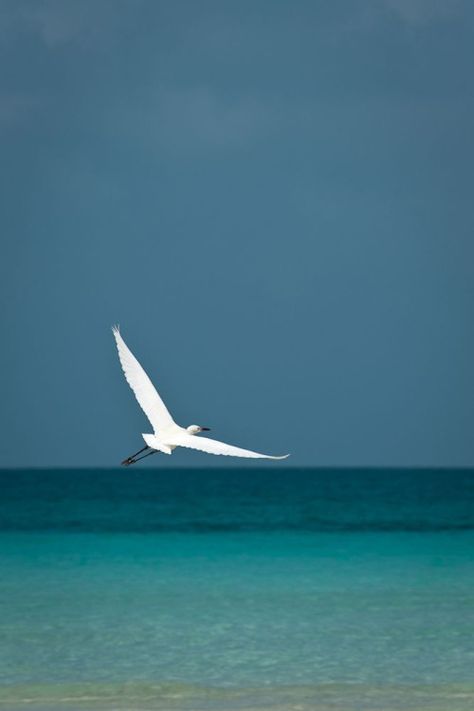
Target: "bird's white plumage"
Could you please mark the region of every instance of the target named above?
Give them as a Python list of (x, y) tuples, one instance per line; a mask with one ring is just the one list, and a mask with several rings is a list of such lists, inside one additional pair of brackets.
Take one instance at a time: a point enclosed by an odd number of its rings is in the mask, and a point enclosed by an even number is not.
[(156, 434), (160, 431), (176, 424), (148, 376), (138, 361), (126, 345), (121, 335), (118, 327), (113, 327), (113, 333), (117, 346), (120, 362), (126, 379), (135, 395), (137, 401), (149, 420)]
[[(181, 427), (175, 423), (169, 412), (145, 371), (125, 343), (121, 335), (118, 327), (113, 327), (113, 333), (116, 341), (120, 362), (127, 381), (132, 389), (138, 402), (148, 418), (154, 429), (154, 435), (148, 434), (142, 435), (148, 447), (170, 455), (174, 449), (179, 446), (217, 455), (231, 456), (251, 458), (278, 459), (284, 459), (290, 455), (278, 456), (267, 455), (244, 449), (205, 437), (196, 436), (202, 428), (198, 426), (191, 426), (187, 429)], [(123, 462), (127, 464), (134, 462), (133, 457)]]
[(244, 449), (215, 440), (207, 437), (195, 436), (179, 432), (178, 434), (168, 436), (167, 443), (173, 446), (180, 446), (216, 455), (232, 456), (250, 458), (279, 459), (285, 459), (290, 455), (276, 456), (268, 455)]

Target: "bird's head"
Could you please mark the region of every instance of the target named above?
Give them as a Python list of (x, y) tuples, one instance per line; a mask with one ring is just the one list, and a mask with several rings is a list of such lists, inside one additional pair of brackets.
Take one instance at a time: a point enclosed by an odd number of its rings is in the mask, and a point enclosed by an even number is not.
[(188, 433), (192, 435), (198, 434), (199, 433), (203, 431), (208, 431), (211, 429), (210, 428), (197, 425), (191, 425), (186, 428)]

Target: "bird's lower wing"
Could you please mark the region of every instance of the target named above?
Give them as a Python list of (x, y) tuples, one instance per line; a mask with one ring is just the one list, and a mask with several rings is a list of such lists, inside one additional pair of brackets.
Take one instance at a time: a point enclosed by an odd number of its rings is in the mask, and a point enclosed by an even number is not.
[(180, 446), (216, 455), (233, 456), (237, 457), (254, 458), (275, 459), (275, 460), (288, 458), (289, 454), (281, 456), (275, 456), (263, 454), (234, 446), (209, 438), (179, 433), (171, 438), (167, 437), (166, 442), (168, 445)]

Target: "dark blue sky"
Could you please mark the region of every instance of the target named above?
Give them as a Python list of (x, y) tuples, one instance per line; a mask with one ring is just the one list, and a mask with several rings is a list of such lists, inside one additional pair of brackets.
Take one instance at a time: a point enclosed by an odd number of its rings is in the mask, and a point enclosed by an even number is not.
[[(214, 1), (90, 0), (0, 0), (1, 277), (2, 321), (0, 427), (0, 465), (114, 465), (141, 445), (140, 433), (151, 431), (121, 374), (109, 326), (116, 322), (180, 423), (210, 425), (213, 436), (238, 445), (276, 453), (293, 452), (293, 465), (474, 465), (474, 244), (473, 240), (474, 6), (469, 0)], [(228, 464), (197, 453), (181, 452), (166, 460), (166, 464)]]

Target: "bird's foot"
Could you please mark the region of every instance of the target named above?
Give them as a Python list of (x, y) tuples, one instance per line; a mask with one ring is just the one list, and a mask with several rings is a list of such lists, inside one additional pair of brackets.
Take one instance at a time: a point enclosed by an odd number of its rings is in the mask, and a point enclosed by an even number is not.
[(128, 466), (137, 462), (136, 461), (134, 458), (130, 457), (127, 458), (121, 462), (122, 465), (127, 466)]

